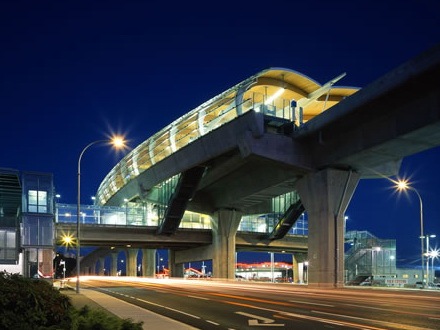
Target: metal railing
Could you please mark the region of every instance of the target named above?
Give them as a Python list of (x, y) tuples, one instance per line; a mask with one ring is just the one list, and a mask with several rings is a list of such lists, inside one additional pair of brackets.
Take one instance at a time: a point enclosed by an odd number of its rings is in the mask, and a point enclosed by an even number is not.
[[(82, 225), (119, 226), (154, 226), (156, 227), (160, 225), (155, 205), (147, 205), (140, 207), (117, 207), (109, 206), (81, 205), (80, 212), (80, 221)], [(238, 231), (270, 234), (277, 222), (277, 218), (280, 214), (271, 213), (260, 215), (243, 215)], [(178, 228), (195, 229), (212, 229), (212, 218), (208, 215), (186, 211)], [(77, 209), (77, 204), (66, 204), (56, 203), (55, 223), (76, 223), (77, 219), (76, 213)], [(296, 223), (289, 232), (290, 235), (308, 236), (308, 223), (304, 214)]]
[(294, 110), (290, 106), (290, 101), (282, 98), (278, 98), (270, 103), (266, 104), (265, 103), (269, 96), (254, 92), (249, 97), (237, 105), (234, 92), (229, 92), (233, 94), (224, 96), (223, 102), (213, 100), (210, 104), (200, 106), (167, 126), (142, 143), (120, 161), (109, 173), (105, 178), (98, 189), (97, 198), (100, 205), (104, 205), (121, 187), (150, 167), (161, 160), (169, 156), (174, 152), (193, 142), (203, 136), (217, 128), (231, 121), (241, 115), (251, 110), (263, 113), (267, 115), (276, 117), (291, 121), (294, 119)]

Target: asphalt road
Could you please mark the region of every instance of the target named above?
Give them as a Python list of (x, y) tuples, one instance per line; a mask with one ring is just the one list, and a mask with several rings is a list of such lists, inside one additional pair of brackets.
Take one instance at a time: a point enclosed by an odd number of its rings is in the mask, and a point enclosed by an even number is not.
[(291, 284), (267, 284), (244, 282), (230, 282), (207, 280), (159, 279), (94, 277), (82, 281), (83, 286), (101, 291), (118, 298), (200, 329), (256, 329), (260, 328), (315, 329), (440, 329), (440, 291), (405, 290), (364, 288), (319, 290)]

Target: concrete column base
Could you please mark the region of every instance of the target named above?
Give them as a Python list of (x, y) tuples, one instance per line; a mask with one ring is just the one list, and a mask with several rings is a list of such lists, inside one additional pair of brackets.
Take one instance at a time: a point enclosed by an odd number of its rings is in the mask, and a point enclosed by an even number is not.
[(154, 249), (142, 249), (142, 276), (149, 277), (155, 277), (155, 258), (156, 250)]
[(126, 252), (126, 275), (134, 277), (137, 276), (137, 258), (138, 250), (134, 249), (127, 249)]
[(110, 276), (117, 276), (118, 268), (117, 270), (118, 257), (118, 253), (116, 252), (112, 253), (111, 254), (111, 263), (110, 272)]
[(236, 210), (223, 209), (216, 212), (213, 217), (213, 255), (212, 259), (213, 267), (213, 276), (217, 278), (228, 279), (235, 279), (235, 237), (242, 215), (242, 213)]
[(344, 237), (345, 231), (344, 214), (361, 176), (356, 172), (334, 169), (326, 169), (321, 171), (307, 175), (298, 181), (296, 187), (308, 215), (308, 230), (309, 234), (308, 241), (308, 282), (309, 286), (324, 288), (337, 287), (342, 287), (344, 284)]

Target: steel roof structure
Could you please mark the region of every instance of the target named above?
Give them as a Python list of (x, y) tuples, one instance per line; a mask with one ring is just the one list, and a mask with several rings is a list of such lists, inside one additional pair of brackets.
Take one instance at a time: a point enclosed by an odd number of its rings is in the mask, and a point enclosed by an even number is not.
[(123, 158), (108, 174), (99, 186), (96, 198), (97, 204), (103, 205), (125, 185), (140, 174), (158, 162), (202, 136), (240, 116), (249, 111), (262, 112), (266, 115), (275, 117), (292, 122), (299, 126), (358, 91), (356, 87), (335, 87), (335, 83), (345, 76), (345, 73), (322, 85), (309, 77), (291, 69), (274, 67), (264, 70), (250, 77), (204, 103), (176, 120), (143, 142)]

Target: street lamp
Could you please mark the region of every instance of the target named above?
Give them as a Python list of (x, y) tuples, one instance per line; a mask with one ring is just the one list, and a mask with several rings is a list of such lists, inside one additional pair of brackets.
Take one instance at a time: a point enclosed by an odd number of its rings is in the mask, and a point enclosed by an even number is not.
[(77, 180), (77, 243), (77, 251), (76, 270), (77, 274), (76, 289), (76, 293), (80, 293), (80, 195), (81, 179), (80, 181), (81, 173), (80, 166), (82, 157), (86, 150), (90, 147), (96, 144), (103, 143), (107, 143), (113, 145), (114, 148), (119, 149), (124, 148), (125, 144), (124, 138), (119, 136), (115, 136), (110, 139), (102, 140), (97, 140), (88, 144), (81, 152), (78, 159)]
[(307, 261), (304, 262), (305, 274), (304, 279), (307, 284), (308, 284), (308, 270), (309, 262)]
[(423, 289), (425, 285), (424, 282), (424, 252), (425, 254), (424, 247), (424, 241), (423, 218), (423, 204), (422, 199), (418, 191), (413, 187), (409, 185), (407, 180), (398, 180), (397, 182), (393, 181), (396, 183), (397, 190), (401, 191), (410, 190), (415, 192), (418, 197), (420, 205), (420, 226), (421, 256), (421, 272), (422, 277), (421, 279), (422, 283), (422, 287)]
[(437, 259), (440, 255), (440, 250), (438, 249), (432, 249), (430, 253), (430, 257), (432, 261), (431, 262), (431, 266), (433, 277), (433, 283), (435, 280), (435, 272), (434, 263), (434, 259)]
[(157, 261), (156, 259), (157, 264), (156, 269), (157, 267), (157, 277), (159, 278), (161, 264), (162, 264), (163, 259), (164, 258), (160, 257), (160, 253), (157, 250)]
[(428, 286), (429, 284), (430, 274), (429, 270), (429, 266), (430, 250), (429, 238), (434, 238), (437, 236), (434, 234), (430, 234), (432, 235), (425, 235), (426, 239), (426, 258), (427, 256), (426, 262), (426, 266), (427, 280)]

